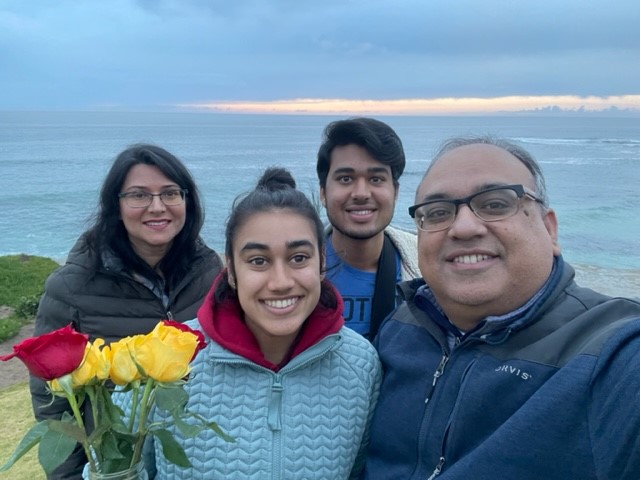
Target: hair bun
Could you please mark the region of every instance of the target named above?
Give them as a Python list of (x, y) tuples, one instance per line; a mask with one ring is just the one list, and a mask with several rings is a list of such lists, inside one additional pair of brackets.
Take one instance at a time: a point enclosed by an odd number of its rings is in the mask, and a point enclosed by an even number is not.
[(295, 181), (289, 171), (283, 168), (277, 167), (271, 167), (266, 169), (264, 173), (258, 182), (257, 187), (272, 191), (290, 188), (295, 189), (296, 185)]

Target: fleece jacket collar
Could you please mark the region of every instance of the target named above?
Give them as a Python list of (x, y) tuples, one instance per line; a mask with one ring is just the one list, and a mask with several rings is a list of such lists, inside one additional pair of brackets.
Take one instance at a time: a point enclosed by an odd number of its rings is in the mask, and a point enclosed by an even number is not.
[[(205, 333), (224, 348), (270, 370), (279, 371), (286, 363), (275, 365), (264, 358), (257, 341), (245, 322), (243, 312), (236, 296), (229, 295), (222, 303), (216, 303), (214, 292), (224, 273), (220, 273), (215, 280), (202, 305), (198, 311), (197, 317)], [(337, 333), (344, 324), (342, 315), (343, 309), (343, 301), (335, 288), (328, 281), (323, 281), (323, 289), (331, 289), (337, 301), (335, 307), (329, 307), (319, 303), (304, 323), (300, 332), (293, 345), (290, 353), (285, 360), (288, 361), (329, 335)]]
[(554, 261), (551, 273), (543, 285), (525, 304), (513, 311), (502, 315), (489, 316), (482, 320), (476, 328), (466, 333), (462, 332), (455, 327), (446, 316), (444, 312), (437, 302), (428, 285), (424, 284), (417, 289), (414, 298), (416, 306), (427, 313), (446, 333), (462, 340), (468, 338), (479, 338), (488, 343), (496, 344), (501, 343), (513, 332), (523, 328), (534, 320), (540, 308), (554, 292), (561, 279), (564, 268), (564, 262), (562, 256), (556, 256)]

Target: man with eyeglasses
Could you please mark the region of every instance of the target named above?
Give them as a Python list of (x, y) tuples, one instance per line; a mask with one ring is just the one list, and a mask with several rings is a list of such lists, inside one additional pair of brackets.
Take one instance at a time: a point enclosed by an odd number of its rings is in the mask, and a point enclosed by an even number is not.
[(400, 284), (404, 301), (381, 327), (375, 343), (383, 365), (384, 378), (370, 433), (371, 441), (364, 479), (390, 479), (485, 479), (534, 480), (598, 479), (635, 480), (640, 478), (640, 306), (635, 300), (608, 297), (575, 284), (573, 268), (563, 261), (557, 239), (558, 226), (554, 211), (549, 206), (541, 168), (528, 152), (512, 143), (490, 137), (455, 138), (444, 144), (430, 165), (417, 190), (416, 205), (408, 209), (418, 228), (419, 265), (423, 278)]

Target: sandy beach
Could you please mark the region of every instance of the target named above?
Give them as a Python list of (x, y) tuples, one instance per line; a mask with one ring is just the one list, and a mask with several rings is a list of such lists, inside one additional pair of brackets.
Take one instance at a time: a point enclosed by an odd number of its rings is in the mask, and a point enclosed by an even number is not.
[(621, 297), (626, 297), (640, 299), (640, 269), (606, 269), (589, 265), (573, 264), (572, 265), (576, 271), (576, 281), (580, 286), (587, 287), (607, 295)]

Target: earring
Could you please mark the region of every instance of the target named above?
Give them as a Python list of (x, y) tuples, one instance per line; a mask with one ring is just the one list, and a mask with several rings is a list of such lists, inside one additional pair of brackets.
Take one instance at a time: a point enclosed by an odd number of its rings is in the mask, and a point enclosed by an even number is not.
[(228, 276), (228, 283), (231, 288), (235, 290), (236, 290), (236, 286), (234, 278), (232, 276)]

